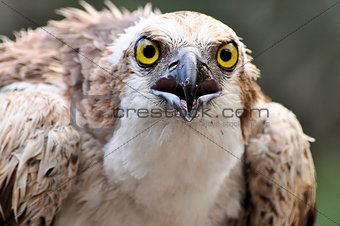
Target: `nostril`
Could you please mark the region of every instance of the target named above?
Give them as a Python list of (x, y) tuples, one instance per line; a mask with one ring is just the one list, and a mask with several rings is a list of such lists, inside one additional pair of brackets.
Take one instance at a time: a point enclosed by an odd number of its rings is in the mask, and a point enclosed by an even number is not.
[(168, 65), (169, 72), (170, 71), (171, 71), (177, 68), (178, 64), (178, 62), (180, 61), (176, 60), (172, 62)]
[(201, 63), (202, 65), (203, 70), (208, 71), (210, 70), (208, 65), (205, 63), (203, 62)]
[(209, 66), (205, 63), (202, 62), (201, 65), (201, 70), (200, 68), (201, 73), (205, 75), (203, 79), (211, 79), (211, 72)]
[(176, 79), (172, 76), (174, 75), (169, 74), (164, 77), (167, 79)]

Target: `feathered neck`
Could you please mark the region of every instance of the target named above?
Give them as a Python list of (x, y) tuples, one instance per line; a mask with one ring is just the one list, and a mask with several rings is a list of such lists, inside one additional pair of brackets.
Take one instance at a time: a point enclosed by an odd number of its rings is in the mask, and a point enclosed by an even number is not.
[[(195, 119), (195, 122), (187, 123), (175, 118), (165, 119), (147, 119), (130, 116), (132, 117), (120, 119), (120, 124), (114, 133), (112, 139), (106, 146), (104, 163), (105, 173), (112, 186), (119, 186), (120, 192), (127, 194), (138, 204), (145, 208), (144, 214), (156, 213), (167, 218), (172, 219), (180, 225), (198, 225), (206, 221), (210, 210), (215, 201), (222, 184), (228, 177), (230, 171), (237, 163), (243, 154), (244, 146), (240, 123), (236, 126), (226, 126), (229, 119)], [(141, 100), (128, 96), (122, 99), (122, 106), (127, 103), (131, 106)]]

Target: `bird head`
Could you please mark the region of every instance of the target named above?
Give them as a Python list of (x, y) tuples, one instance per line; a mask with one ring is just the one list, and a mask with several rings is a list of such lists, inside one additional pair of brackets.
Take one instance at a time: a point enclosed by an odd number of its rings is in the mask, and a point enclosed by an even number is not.
[(233, 108), (248, 108), (256, 97), (255, 80), (258, 76), (258, 70), (251, 62), (250, 52), (231, 28), (219, 21), (209, 16), (195, 12), (184, 11), (158, 15), (154, 14), (142, 19), (132, 26), (126, 29), (116, 40), (110, 48), (110, 53), (106, 58), (110, 65), (112, 74), (119, 77), (126, 85), (122, 95), (127, 97), (120, 105), (127, 107), (174, 109), (177, 117), (191, 122), (197, 115), (198, 111), (204, 107), (212, 108), (218, 116), (224, 107)]

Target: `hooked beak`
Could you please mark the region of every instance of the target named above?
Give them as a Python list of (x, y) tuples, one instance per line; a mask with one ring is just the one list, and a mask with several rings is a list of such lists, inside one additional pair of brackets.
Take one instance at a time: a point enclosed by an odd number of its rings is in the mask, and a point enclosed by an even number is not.
[(194, 48), (188, 47), (181, 50), (170, 63), (166, 72), (152, 85), (151, 89), (154, 94), (163, 98), (171, 105), (174, 106), (182, 118), (190, 122), (196, 115), (198, 110), (202, 105), (207, 103), (212, 99), (220, 95), (222, 88), (210, 74), (208, 66), (201, 61)]

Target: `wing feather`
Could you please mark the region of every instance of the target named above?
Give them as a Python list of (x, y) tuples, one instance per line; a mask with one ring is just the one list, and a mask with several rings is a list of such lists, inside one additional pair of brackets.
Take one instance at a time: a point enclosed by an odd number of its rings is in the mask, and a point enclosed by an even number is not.
[(245, 159), (245, 169), (247, 188), (247, 194), (245, 211), (247, 216), (247, 225), (286, 225), (305, 226), (314, 225), (315, 217), (316, 190), (314, 166), (309, 146), (308, 137), (304, 134), (300, 125), (294, 114), (279, 104), (271, 102), (260, 105), (260, 109), (268, 109), (268, 115), (262, 115), (252, 126), (252, 131), (246, 148)]
[(4, 93), (0, 93), (0, 97), (2, 104), (0, 106), (0, 187), (0, 207), (1, 211), (0, 220), (0, 225), (50, 225), (62, 202), (69, 192), (77, 172), (80, 137), (77, 131), (73, 129), (70, 123), (69, 109), (64, 101), (60, 96), (40, 91), (33, 91), (29, 90)]

